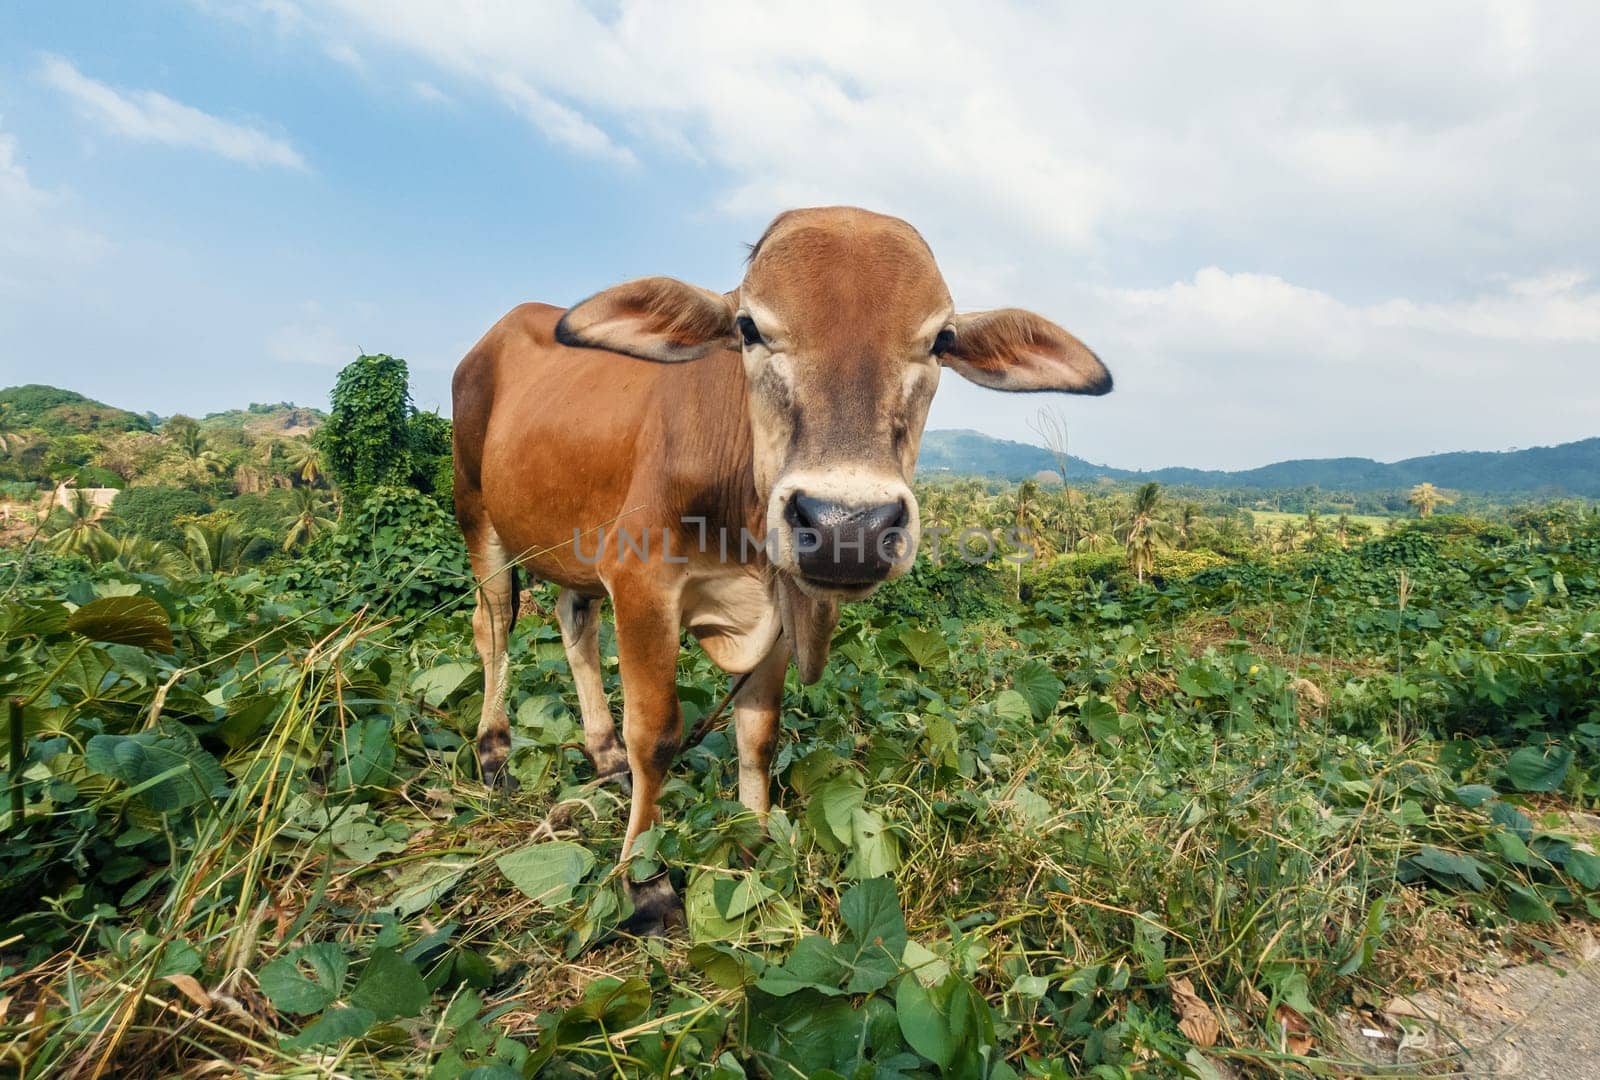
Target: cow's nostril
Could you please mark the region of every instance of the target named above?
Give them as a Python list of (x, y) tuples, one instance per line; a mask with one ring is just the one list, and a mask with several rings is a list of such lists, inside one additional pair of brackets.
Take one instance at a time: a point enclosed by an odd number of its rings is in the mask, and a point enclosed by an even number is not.
[(797, 491), (790, 499), (785, 509), (785, 516), (788, 524), (796, 528), (816, 528), (817, 513), (821, 508), (818, 500), (812, 499)]
[(891, 503), (881, 504), (862, 514), (864, 528), (874, 533), (905, 527), (909, 518), (908, 509), (905, 500), (901, 499)]
[(789, 523), (795, 527), (811, 529), (835, 529), (847, 524), (855, 515), (851, 509), (841, 504), (796, 492), (789, 505)]

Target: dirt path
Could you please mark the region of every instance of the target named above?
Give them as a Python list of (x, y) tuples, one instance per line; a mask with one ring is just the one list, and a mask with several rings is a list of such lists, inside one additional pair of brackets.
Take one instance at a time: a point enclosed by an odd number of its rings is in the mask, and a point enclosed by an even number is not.
[(1486, 1078), (1516, 1077), (1525, 1080), (1600, 1080), (1600, 947), (1589, 946), (1578, 956), (1562, 957), (1549, 964), (1523, 965), (1468, 979), (1457, 990), (1430, 992), (1390, 1001), (1383, 1012), (1388, 1022), (1381, 1037), (1372, 1037), (1380, 1029), (1353, 1021), (1341, 1025), (1352, 1051), (1379, 1068), (1374, 1072)]

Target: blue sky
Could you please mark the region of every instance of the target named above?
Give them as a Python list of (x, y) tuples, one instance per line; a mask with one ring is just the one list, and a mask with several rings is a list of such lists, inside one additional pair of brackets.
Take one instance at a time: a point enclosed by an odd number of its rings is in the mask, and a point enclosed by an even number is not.
[[(67, 2), (0, 6), (0, 383), (50, 381), (135, 409), (198, 412), (284, 399), (323, 405), (338, 366), (365, 348), (407, 358), (419, 406), (448, 409), (448, 372), (461, 354), (504, 310), (525, 299), (564, 303), (627, 277), (666, 272), (720, 290), (736, 283), (744, 244), (786, 206), (847, 201), (905, 215), (930, 238), (961, 308), (1027, 305), (1073, 329), (1107, 359), (1119, 388), (1109, 399), (1060, 399), (1078, 454), (1120, 465), (1246, 466), (1289, 457), (1355, 454), (1392, 458), (1437, 450), (1541, 444), (1600, 434), (1600, 220), (1595, 16), (1580, 9), (1505, 3), (1389, 6), (1276, 5), (1269, 17), (1232, 4), (1042, 10), (1038, 5), (803, 5), (561, 3), (206, 2), (124, 5)], [(981, 391), (947, 375), (930, 423), (1024, 439), (1040, 399)]]

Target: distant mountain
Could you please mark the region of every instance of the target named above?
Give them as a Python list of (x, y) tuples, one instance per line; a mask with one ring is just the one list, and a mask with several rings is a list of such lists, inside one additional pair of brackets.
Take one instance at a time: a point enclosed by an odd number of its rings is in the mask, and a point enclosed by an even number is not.
[(0, 431), (39, 430), (53, 436), (116, 432), (151, 429), (149, 421), (140, 415), (102, 403), (75, 392), (41, 384), (29, 384), (0, 389)]
[[(1500, 452), (1453, 452), (1384, 463), (1364, 458), (1307, 459), (1286, 461), (1248, 470), (1226, 471), (1171, 467), (1146, 471), (1123, 470), (1071, 457), (1068, 474), (1075, 479), (1153, 480), (1166, 484), (1213, 488), (1293, 489), (1314, 486), (1326, 491), (1383, 491), (1407, 488), (1425, 481), (1447, 489), (1484, 494), (1523, 494), (1600, 496), (1600, 437), (1561, 445)], [(928, 431), (924, 436), (918, 470), (924, 479), (942, 475), (980, 475), (1016, 480), (1057, 467), (1053, 454), (1041, 447), (993, 438), (971, 430)]]

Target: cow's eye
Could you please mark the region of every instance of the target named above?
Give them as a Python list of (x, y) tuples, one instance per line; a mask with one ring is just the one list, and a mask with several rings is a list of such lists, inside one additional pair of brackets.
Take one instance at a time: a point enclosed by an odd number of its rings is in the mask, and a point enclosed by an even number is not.
[(746, 315), (740, 315), (735, 322), (745, 346), (752, 346), (764, 343), (761, 333), (752, 319)]
[(954, 347), (956, 338), (953, 329), (946, 328), (940, 331), (934, 340), (931, 350), (931, 354), (936, 357), (942, 356)]

